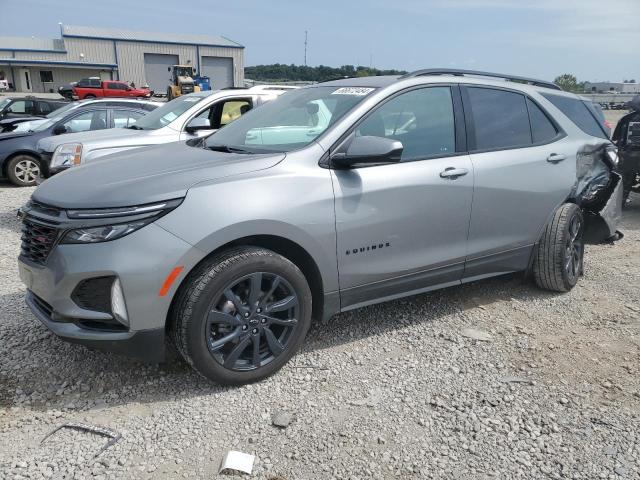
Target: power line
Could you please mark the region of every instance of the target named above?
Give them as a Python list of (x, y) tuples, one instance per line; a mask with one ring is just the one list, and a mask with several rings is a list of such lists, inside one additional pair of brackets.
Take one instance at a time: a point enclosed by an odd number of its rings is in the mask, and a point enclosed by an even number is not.
[(305, 30), (305, 34), (304, 51), (304, 65), (307, 66), (307, 56), (308, 38), (308, 32), (309, 31)]

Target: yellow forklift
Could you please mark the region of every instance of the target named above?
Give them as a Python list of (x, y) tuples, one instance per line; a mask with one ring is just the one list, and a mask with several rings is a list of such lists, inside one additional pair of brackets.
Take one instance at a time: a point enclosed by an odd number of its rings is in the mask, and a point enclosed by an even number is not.
[(200, 87), (196, 84), (194, 79), (195, 73), (193, 67), (188, 65), (175, 65), (168, 67), (168, 71), (172, 73), (172, 84), (167, 87), (167, 98), (169, 101), (182, 95), (200, 91)]

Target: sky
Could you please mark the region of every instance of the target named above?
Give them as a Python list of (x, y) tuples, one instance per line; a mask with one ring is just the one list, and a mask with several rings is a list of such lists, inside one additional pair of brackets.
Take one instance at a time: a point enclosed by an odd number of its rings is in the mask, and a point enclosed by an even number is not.
[(563, 73), (575, 74), (581, 81), (620, 81), (633, 78), (640, 82), (640, 0), (323, 0), (310, 2), (306, 0), (187, 0), (113, 0), (86, 2), (75, 0), (0, 0), (0, 36), (26, 36), (59, 38), (59, 23), (158, 32), (224, 35), (246, 46), (245, 61), (246, 66), (271, 63), (304, 64), (304, 30), (308, 31), (308, 64), (336, 66), (350, 64), (407, 70), (437, 67), (474, 69), (529, 76), (550, 80)]

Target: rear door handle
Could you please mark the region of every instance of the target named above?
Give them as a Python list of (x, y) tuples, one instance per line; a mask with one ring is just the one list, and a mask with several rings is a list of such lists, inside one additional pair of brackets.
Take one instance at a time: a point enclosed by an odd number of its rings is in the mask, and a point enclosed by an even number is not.
[(443, 178), (457, 179), (457, 178), (465, 175), (469, 173), (468, 169), (463, 168), (459, 168), (449, 167), (440, 173), (440, 177)]
[(566, 155), (553, 153), (547, 157), (547, 161), (555, 164), (560, 162), (566, 159)]

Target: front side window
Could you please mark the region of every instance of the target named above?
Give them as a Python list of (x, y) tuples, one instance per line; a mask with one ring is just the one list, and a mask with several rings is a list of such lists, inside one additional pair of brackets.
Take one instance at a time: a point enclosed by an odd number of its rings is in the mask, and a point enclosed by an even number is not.
[(252, 106), (250, 100), (231, 100), (223, 103), (221, 107), (220, 118), (219, 126), (221, 127), (226, 125), (236, 120), (245, 113), (251, 110)]
[(44, 102), (39, 102), (39, 108), (41, 113), (43, 114), (47, 114), (51, 112), (52, 111), (51, 107), (48, 103)]
[(408, 161), (437, 156), (447, 155), (455, 152), (455, 125), (452, 95), (450, 87), (429, 87), (410, 91), (396, 96), (371, 113), (357, 128), (355, 132), (356, 136), (378, 136), (400, 141), (404, 145), (401, 161)]
[(29, 100), (27, 101), (23, 100), (19, 100), (12, 103), (9, 108), (11, 113), (22, 114), (35, 114), (35, 105), (33, 101)]
[(141, 118), (136, 124), (136, 128), (146, 130), (154, 130), (162, 128), (172, 122), (189, 109), (205, 99), (207, 97), (185, 95), (170, 101)]
[(532, 143), (530, 123), (525, 97), (521, 94), (497, 89), (469, 87), (467, 90), (470, 102), (471, 114), (475, 129), (476, 150), (504, 149), (524, 146)]
[(205, 144), (209, 148), (234, 147), (251, 152), (287, 152), (302, 148), (310, 144), (350, 110), (376, 89), (372, 88), (322, 86), (304, 88), (287, 92), (275, 100), (271, 101), (245, 116), (241, 117), (209, 137)]
[(108, 83), (107, 86), (108, 89), (119, 90), (126, 90), (127, 88), (127, 86), (125, 84), (112, 82), (113, 83)]
[(589, 135), (602, 138), (608, 138), (607, 134), (602, 127), (600, 123), (594, 116), (584, 102), (577, 98), (567, 97), (553, 94), (541, 93), (548, 100), (572, 121), (580, 130)]
[(128, 127), (132, 125), (140, 118), (145, 115), (140, 112), (131, 111), (127, 110), (114, 110), (112, 114), (114, 128), (124, 128)]
[(63, 123), (67, 133), (74, 133), (92, 130), (98, 130), (107, 128), (106, 117), (106, 110), (97, 110), (79, 114)]

